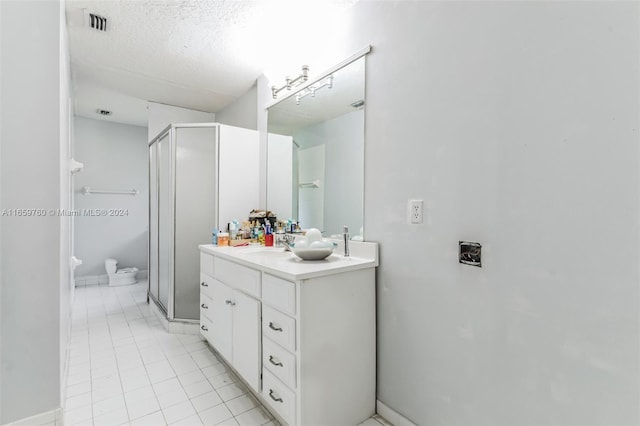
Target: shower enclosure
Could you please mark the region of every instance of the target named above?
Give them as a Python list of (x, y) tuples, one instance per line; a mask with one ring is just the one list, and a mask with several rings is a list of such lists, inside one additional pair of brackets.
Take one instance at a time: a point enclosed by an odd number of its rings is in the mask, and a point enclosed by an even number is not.
[(199, 256), (198, 245), (211, 243), (212, 228), (223, 228), (233, 219), (245, 219), (250, 211), (258, 206), (259, 135), (257, 131), (211, 123), (192, 124), (171, 124), (149, 143), (149, 259), (148, 272), (149, 282), (148, 295), (164, 312), (168, 320), (197, 321), (200, 315), (199, 300)]

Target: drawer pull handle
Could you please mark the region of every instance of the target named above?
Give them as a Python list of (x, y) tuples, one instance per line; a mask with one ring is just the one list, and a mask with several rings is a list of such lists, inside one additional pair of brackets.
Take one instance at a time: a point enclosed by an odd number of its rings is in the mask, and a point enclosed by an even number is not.
[(204, 309), (208, 309), (208, 306), (207, 305), (203, 303), (202, 305), (201, 303), (201, 307)]
[(269, 395), (274, 401), (282, 403), (283, 401), (283, 399), (278, 397), (274, 397), (274, 391), (271, 389), (270, 388)]
[(201, 328), (203, 331), (208, 331), (208, 328), (204, 325), (202, 325)]
[(274, 324), (273, 322), (269, 322), (269, 328), (273, 329), (271, 330), (282, 332), (283, 330), (282, 328), (274, 326)]
[(208, 284), (205, 282), (201, 282), (201, 286), (206, 287), (208, 287)]
[(274, 362), (274, 358), (271, 354), (269, 357), (269, 362), (275, 366), (278, 366), (283, 367), (283, 364), (280, 362)]

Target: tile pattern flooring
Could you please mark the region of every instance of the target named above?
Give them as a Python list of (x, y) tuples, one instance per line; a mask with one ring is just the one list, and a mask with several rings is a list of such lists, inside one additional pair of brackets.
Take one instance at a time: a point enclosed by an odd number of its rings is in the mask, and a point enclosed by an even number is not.
[[(150, 425), (279, 425), (271, 414), (258, 402), (197, 335), (167, 333), (146, 300), (146, 281), (135, 285), (119, 287), (100, 285), (76, 287), (72, 318), (72, 326), (64, 421), (65, 426), (82, 425)], [(380, 426), (385, 421), (372, 418), (362, 424), (368, 426)]]

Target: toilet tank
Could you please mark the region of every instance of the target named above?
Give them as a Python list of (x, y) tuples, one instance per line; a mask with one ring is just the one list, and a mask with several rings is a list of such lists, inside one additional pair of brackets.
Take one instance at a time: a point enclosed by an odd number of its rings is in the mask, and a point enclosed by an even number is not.
[(109, 258), (105, 260), (105, 267), (107, 274), (112, 274), (116, 273), (117, 269), (117, 260), (115, 259)]

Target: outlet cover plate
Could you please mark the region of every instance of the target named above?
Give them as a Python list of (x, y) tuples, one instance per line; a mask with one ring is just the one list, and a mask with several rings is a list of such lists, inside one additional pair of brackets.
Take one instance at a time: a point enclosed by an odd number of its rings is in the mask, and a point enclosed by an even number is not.
[(408, 222), (411, 224), (419, 224), (423, 223), (423, 216), (424, 204), (423, 200), (412, 199), (414, 200), (409, 200), (408, 205)]

